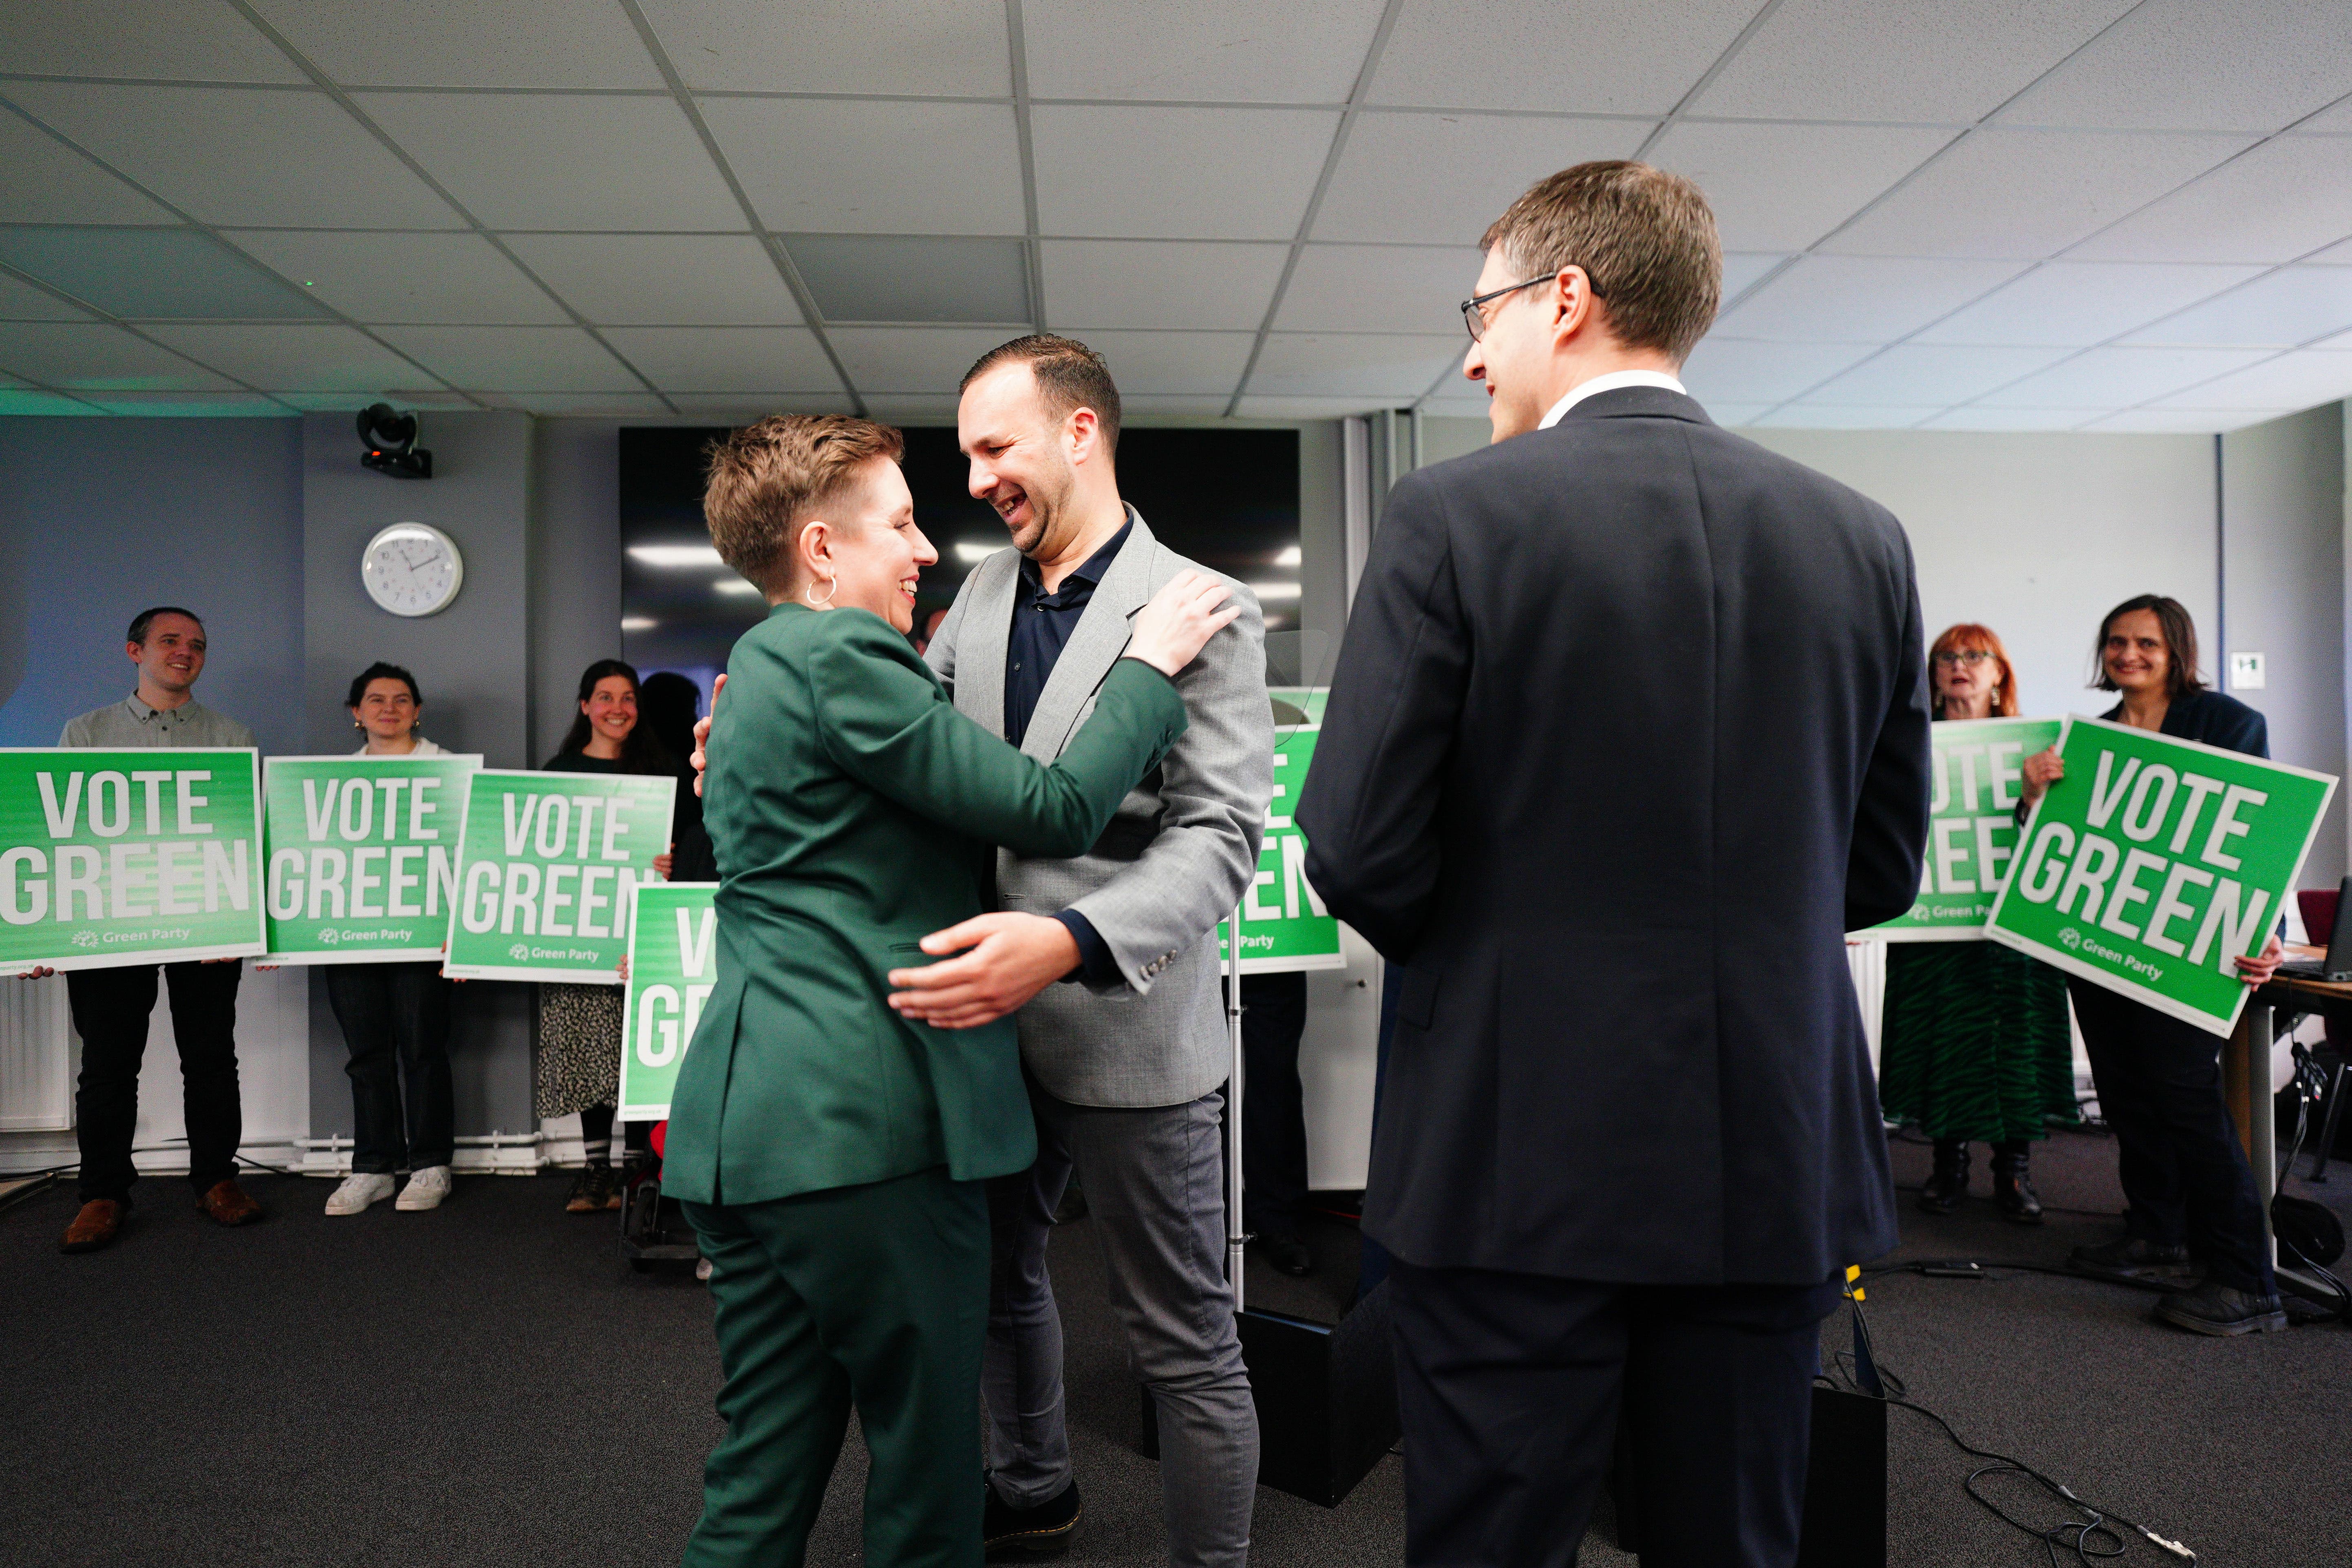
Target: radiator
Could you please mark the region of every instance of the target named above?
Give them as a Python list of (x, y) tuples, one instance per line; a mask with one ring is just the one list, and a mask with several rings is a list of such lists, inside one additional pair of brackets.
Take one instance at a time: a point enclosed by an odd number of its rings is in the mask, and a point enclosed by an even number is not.
[(72, 1035), (66, 983), (62, 975), (37, 980), (0, 977), (0, 1131), (64, 1131), (72, 1128), (73, 1084), (79, 1044)]

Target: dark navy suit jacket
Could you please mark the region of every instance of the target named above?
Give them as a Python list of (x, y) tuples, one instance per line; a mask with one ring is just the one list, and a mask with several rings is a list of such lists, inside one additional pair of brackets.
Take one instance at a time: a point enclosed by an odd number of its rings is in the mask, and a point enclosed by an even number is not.
[[(2265, 716), (2239, 700), (2217, 690), (2200, 689), (2184, 692), (2171, 700), (2159, 731), (2161, 734), (2263, 758), (2269, 758)], [(2119, 704), (2101, 717), (2112, 721), (2123, 722), (2123, 707)]]

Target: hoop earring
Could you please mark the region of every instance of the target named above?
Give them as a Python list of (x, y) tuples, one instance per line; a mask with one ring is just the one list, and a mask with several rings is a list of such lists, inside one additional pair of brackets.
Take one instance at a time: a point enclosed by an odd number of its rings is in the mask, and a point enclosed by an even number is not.
[(837, 578), (827, 580), (828, 593), (824, 600), (818, 600), (814, 594), (814, 582), (804, 586), (803, 596), (812, 608), (823, 608), (829, 605), (837, 590)]

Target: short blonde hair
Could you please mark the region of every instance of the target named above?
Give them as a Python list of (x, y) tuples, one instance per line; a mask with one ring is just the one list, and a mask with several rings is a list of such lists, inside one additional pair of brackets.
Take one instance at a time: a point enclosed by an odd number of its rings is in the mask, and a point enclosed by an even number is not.
[(1627, 347), (1652, 348), (1682, 362), (1709, 329), (1720, 305), (1722, 269), (1720, 243), (1710, 207), (1699, 187), (1680, 175), (1633, 161), (1602, 161), (1576, 165), (1543, 179), (1528, 189), (1486, 231), (1480, 248), (1500, 251), (1513, 265), (1514, 276), (1543, 277), (1574, 265), (1584, 268), (1614, 336)]
[(770, 416), (710, 445), (704, 508), (706, 522), (715, 548), (727, 563), (766, 592), (788, 583), (793, 529), (815, 509), (839, 498), (853, 484), (856, 470), (877, 457), (898, 461), (904, 453), (904, 436), (895, 427), (845, 416)]

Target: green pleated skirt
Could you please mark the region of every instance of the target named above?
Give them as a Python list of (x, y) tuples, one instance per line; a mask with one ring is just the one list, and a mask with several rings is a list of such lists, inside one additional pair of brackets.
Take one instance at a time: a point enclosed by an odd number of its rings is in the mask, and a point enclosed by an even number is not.
[(2051, 1121), (2071, 1126), (2078, 1121), (2065, 980), (2057, 971), (1993, 942), (1890, 943), (1883, 1018), (1879, 1093), (1885, 1119), (1916, 1126), (1930, 1138), (1992, 1142), (2042, 1139)]

